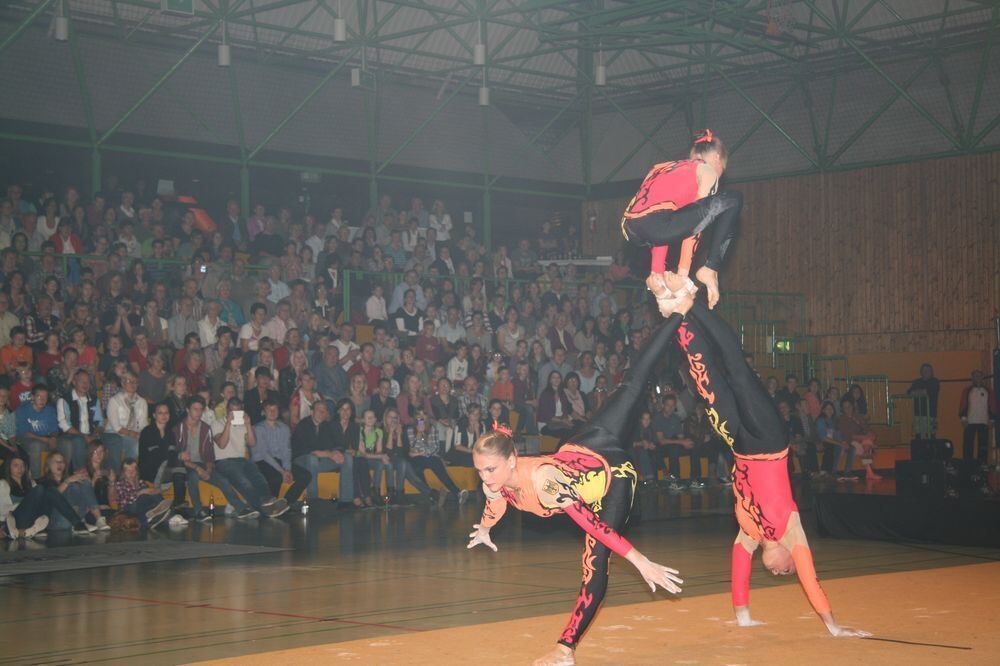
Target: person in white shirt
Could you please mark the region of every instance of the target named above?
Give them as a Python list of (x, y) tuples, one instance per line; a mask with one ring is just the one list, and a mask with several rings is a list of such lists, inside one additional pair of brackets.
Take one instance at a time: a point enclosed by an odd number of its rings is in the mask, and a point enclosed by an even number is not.
[(276, 304), (290, 295), (291, 291), (287, 284), (281, 278), (281, 266), (275, 262), (269, 269), (269, 276), (267, 281), (270, 291), (266, 299), (271, 303)]
[(416, 307), (420, 310), (425, 310), (427, 305), (425, 296), (422, 288), (418, 281), (418, 274), (412, 270), (406, 272), (403, 282), (399, 283), (394, 290), (388, 306), (388, 311), (395, 313), (403, 304), (405, 295), (408, 290), (413, 290), (416, 298), (415, 303)]
[(388, 321), (388, 316), (386, 302), (384, 296), (384, 289), (381, 284), (376, 284), (373, 290), (373, 294), (366, 300), (366, 315), (369, 322)]
[(353, 327), (349, 324), (343, 324), (340, 328), (340, 333), (339, 338), (330, 343), (338, 349), (340, 362), (346, 372), (350, 369), (360, 356), (360, 348), (358, 344), (353, 341), (354, 331)]
[(466, 339), (467, 332), (463, 323), (460, 318), (460, 314), (457, 306), (452, 306), (448, 309), (446, 321), (440, 324), (437, 330), (437, 335), (442, 342), (445, 349), (448, 353), (454, 353), (456, 344)]
[[(997, 408), (993, 394), (987, 386), (982, 372), (977, 370), (972, 373), (972, 383), (963, 392), (960, 403), (960, 418), (964, 427), (963, 440), (963, 457), (967, 460), (978, 459), (981, 463), (986, 464), (988, 456), (989, 428), (993, 425), (997, 412)], [(978, 439), (978, 453), (973, 449)]]
[(115, 242), (124, 245), (128, 256), (135, 259), (140, 259), (142, 256), (142, 250), (141, 245), (137, 237), (135, 236), (132, 222), (126, 220), (121, 223), (118, 236)]
[(256, 436), (249, 417), (243, 410), (243, 403), (239, 398), (233, 397), (228, 400), (226, 419), (221, 432), (216, 436), (214, 446), (215, 470), (233, 486), (253, 508), (268, 517), (275, 518), (287, 512), (288, 508), (287, 500), (275, 498), (271, 493), (265, 478), (247, 456), (248, 446), (252, 447), (256, 446)]
[(277, 304), (276, 314), (267, 321), (263, 326), (263, 335), (272, 339), (278, 346), (283, 345), (288, 331), (293, 328), (298, 328), (291, 316), (291, 306), (289, 301), (283, 300)]
[(67, 460), (72, 461), (74, 469), (80, 469), (85, 466), (88, 441), (97, 438), (97, 433), (103, 422), (100, 401), (90, 395), (90, 377), (88, 371), (81, 368), (74, 373), (71, 379), (72, 387), (69, 392), (57, 400), (56, 409), (60, 433), (57, 439), (58, 450), (63, 453)]
[(467, 345), (463, 342), (459, 342), (456, 347), (456, 355), (449, 360), (447, 367), (447, 378), (454, 384), (464, 381), (468, 375), (468, 361), (467, 357), (468, 349)]
[(122, 380), (122, 391), (111, 397), (108, 403), (107, 423), (102, 439), (108, 450), (110, 459), (116, 461), (119, 468), (122, 460), (126, 458), (138, 459), (138, 442), (140, 433), (149, 423), (148, 402), (137, 393), (137, 379), (134, 374), (126, 373)]
[(451, 232), (453, 225), (450, 215), (445, 210), (444, 204), (442, 200), (434, 200), (431, 212), (428, 219), (430, 228), (434, 229), (436, 233), (437, 241), (445, 243), (449, 242), (451, 238)]
[(198, 323), (199, 340), (203, 348), (214, 346), (218, 342), (217, 332), (220, 327), (226, 325), (220, 317), (221, 307), (219, 301), (213, 299), (208, 301), (205, 308), (206, 314)]

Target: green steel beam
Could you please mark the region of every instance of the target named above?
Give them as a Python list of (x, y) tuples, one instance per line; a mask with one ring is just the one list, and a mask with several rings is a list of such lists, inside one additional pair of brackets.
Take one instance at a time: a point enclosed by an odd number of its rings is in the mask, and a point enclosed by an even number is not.
[(983, 130), (976, 135), (973, 140), (973, 148), (977, 147), (987, 135), (989, 135), (1000, 123), (1000, 115), (997, 115), (994, 119), (985, 126)]
[(993, 8), (991, 20), (991, 28), (987, 35), (977, 76), (974, 98), (971, 106), (967, 128), (966, 145), (972, 148), (978, 113), (985, 81), (985, 77), (990, 61), (990, 55), (995, 41), (995, 37), (1000, 27), (1000, 4)]
[(103, 144), (140, 108), (150, 99), (206, 40), (215, 32), (222, 19), (216, 21), (215, 25), (190, 47), (185, 53), (148, 91), (98, 139), (97, 144)]
[(825, 156), (829, 156), (830, 133), (833, 117), (833, 113), (836, 103), (838, 88), (838, 78), (835, 74), (831, 83), (831, 90), (828, 109), (824, 127), (824, 136), (822, 144), (822, 150), (821, 154)]
[(376, 171), (376, 175), (380, 175), (395, 159), (402, 151), (412, 143), (416, 138), (454, 99), (466, 86), (476, 74), (472, 74), (463, 81), (442, 101), (433, 109), (429, 116), (422, 121), (410, 134), (402, 144), (384, 161), (379, 166)]
[(75, 74), (79, 87), (89, 134), (92, 142), (96, 148), (97, 138), (97, 132), (93, 110), (92, 100), (79, 50), (79, 40), (76, 28), (75, 21), (71, 19), (69, 11), (69, 3), (64, 0), (63, 8), (69, 23), (69, 45)]
[(792, 137), (787, 132), (774, 118), (755, 101), (737, 84), (726, 74), (713, 66), (713, 68), (730, 86), (740, 96), (771, 125), (801, 154), (816, 168), (819, 168), (819, 163)]
[[(580, 96), (580, 91), (568, 103), (560, 108), (545, 124), (541, 129), (537, 131), (533, 137), (529, 137), (529, 142), (528, 147), (532, 147), (537, 148), (537, 141), (569, 110), (573, 108)], [(504, 176), (498, 174), (493, 177), (489, 184), (491, 187)], [(525, 151), (523, 151), (518, 154), (516, 161), (518, 161)], [(551, 160), (551, 158), (546, 153), (542, 152), (543, 156)]]
[(41, 14), (51, 5), (56, 1), (54, 0), (44, 0), (0, 43), (0, 54), (17, 39), (34, 21)]
[[(829, 159), (829, 163), (835, 163), (892, 105), (899, 99), (900, 95), (897, 90), (859, 127)], [(908, 88), (936, 61), (932, 58), (930, 58), (912, 74), (903, 84), (904, 89)]]
[(800, 85), (794, 82), (778, 99), (773, 102), (766, 114), (760, 113), (755, 121), (747, 131), (738, 139), (729, 145), (729, 154), (733, 156), (756, 132), (785, 102)]
[(282, 48), (289, 38), (291, 38), (299, 29), (309, 19), (320, 9), (321, 5), (317, 3), (293, 26), (291, 30), (287, 31), (280, 41), (277, 44), (270, 47), (270, 52), (263, 62), (266, 63), (276, 52)]
[(270, 143), (273, 139), (289, 122), (295, 118), (298, 114), (325, 86), (349, 61), (362, 47), (356, 47), (342, 59), (340, 63), (326, 74), (296, 107), (292, 109), (272, 131), (268, 133), (262, 141), (248, 154), (247, 159), (251, 160), (265, 147)]
[[(631, 160), (650, 140), (644, 137), (608, 174), (603, 181), (603, 185), (609, 183)], [(651, 136), (657, 134), (681, 109), (682, 105), (675, 105), (669, 114), (666, 114), (651, 132)]]
[[(867, 62), (872, 69), (892, 87), (944, 136), (956, 148), (961, 148), (961, 142), (952, 135), (950, 131), (946, 128), (928, 111), (892, 78), (887, 74), (852, 40), (850, 35), (845, 35), (843, 39), (845, 44)], [(822, 12), (816, 6), (815, 0), (804, 0), (804, 2), (814, 10), (819, 18), (834, 28), (833, 22)]]

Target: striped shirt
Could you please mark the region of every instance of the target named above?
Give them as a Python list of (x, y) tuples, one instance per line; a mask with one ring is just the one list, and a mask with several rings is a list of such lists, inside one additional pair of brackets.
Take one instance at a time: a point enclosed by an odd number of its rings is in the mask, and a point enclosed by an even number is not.
[(282, 421), (276, 421), (274, 427), (270, 426), (267, 421), (262, 421), (254, 426), (254, 433), (256, 437), (256, 446), (251, 448), (251, 461), (256, 462), (264, 462), (278, 471), (291, 471), (291, 432), (288, 426)]

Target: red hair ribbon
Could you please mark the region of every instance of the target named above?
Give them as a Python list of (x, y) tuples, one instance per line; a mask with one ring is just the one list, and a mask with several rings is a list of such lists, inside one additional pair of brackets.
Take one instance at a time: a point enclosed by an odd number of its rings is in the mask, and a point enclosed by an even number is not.
[(512, 430), (508, 427), (501, 425), (498, 421), (494, 421), (493, 430), (508, 437), (512, 437)]
[(695, 144), (711, 142), (714, 140), (714, 136), (711, 130), (706, 128), (702, 137), (697, 138), (694, 142)]

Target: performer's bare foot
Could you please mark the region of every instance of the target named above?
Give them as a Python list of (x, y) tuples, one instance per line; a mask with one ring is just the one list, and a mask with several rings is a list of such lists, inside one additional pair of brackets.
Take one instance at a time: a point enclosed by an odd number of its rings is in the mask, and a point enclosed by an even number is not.
[(720, 295), (718, 283), (718, 272), (705, 266), (701, 266), (696, 273), (696, 278), (705, 285), (706, 289), (709, 309), (713, 309), (720, 299)]
[(542, 657), (534, 661), (534, 666), (573, 666), (576, 664), (575, 659), (575, 654), (572, 649), (561, 644), (557, 644), (551, 651)]
[(656, 299), (665, 298), (670, 295), (670, 291), (665, 282), (665, 273), (650, 273), (646, 281), (647, 288), (650, 290)]
[(694, 303), (694, 294), (686, 290), (672, 296), (672, 298), (658, 299), (657, 304), (661, 315), (667, 318), (675, 313), (679, 313), (683, 316), (690, 310)]
[(682, 275), (668, 271), (663, 274), (664, 281), (668, 289), (676, 293), (687, 287), (691, 282), (687, 275)]

